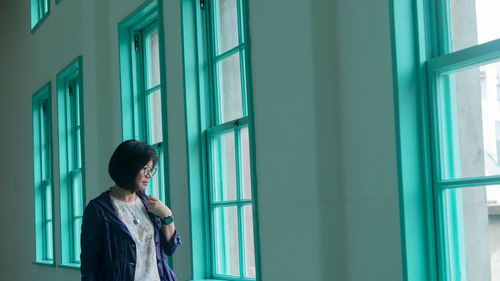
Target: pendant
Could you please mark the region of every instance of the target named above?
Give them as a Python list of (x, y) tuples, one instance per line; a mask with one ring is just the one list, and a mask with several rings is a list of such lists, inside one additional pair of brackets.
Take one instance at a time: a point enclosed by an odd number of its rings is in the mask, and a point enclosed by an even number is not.
[(138, 218), (134, 217), (133, 222), (136, 226), (137, 225), (141, 222), (140, 221)]

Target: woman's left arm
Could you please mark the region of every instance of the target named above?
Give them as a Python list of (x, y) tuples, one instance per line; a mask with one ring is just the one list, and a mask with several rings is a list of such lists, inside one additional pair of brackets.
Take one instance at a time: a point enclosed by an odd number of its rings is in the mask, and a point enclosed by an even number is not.
[[(175, 228), (173, 220), (171, 223), (167, 224), (162, 223), (161, 229), (164, 237), (167, 243), (167, 254), (172, 255), (175, 250), (180, 243), (180, 238)], [(160, 200), (150, 195), (147, 202), (147, 210), (158, 216), (163, 220), (164, 219), (172, 216), (171, 210)]]

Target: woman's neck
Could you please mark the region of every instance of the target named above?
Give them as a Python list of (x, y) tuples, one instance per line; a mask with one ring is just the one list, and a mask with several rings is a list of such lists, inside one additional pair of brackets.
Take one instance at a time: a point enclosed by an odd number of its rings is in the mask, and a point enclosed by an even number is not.
[(111, 188), (110, 195), (116, 199), (123, 201), (128, 201), (128, 202), (136, 200), (137, 196), (136, 193), (122, 188), (116, 185)]

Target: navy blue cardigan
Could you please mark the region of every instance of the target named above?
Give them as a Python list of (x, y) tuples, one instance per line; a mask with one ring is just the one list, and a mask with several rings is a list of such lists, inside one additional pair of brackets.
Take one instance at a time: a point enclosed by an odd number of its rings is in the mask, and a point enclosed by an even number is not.
[[(110, 196), (110, 192), (106, 191), (99, 196), (89, 202), (85, 209), (82, 222), (81, 241), (81, 281), (105, 281), (109, 280), (118, 281), (133, 281), (135, 272), (136, 252), (135, 243), (125, 224), (119, 219), (113, 206)], [(167, 263), (167, 256), (171, 256), (175, 250), (182, 242), (176, 230), (171, 241), (167, 241), (161, 230), (162, 223), (160, 217), (148, 212), (154, 228), (154, 235), (156, 247), (156, 253), (159, 276), (161, 281), (177, 281), (174, 273)], [(139, 197), (145, 205), (147, 201), (147, 196), (142, 192), (138, 192)]]

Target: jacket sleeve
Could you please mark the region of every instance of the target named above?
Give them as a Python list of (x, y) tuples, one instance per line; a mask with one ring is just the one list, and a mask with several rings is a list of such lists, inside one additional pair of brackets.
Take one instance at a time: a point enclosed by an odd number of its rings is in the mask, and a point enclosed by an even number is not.
[(160, 235), (161, 243), (163, 249), (167, 256), (172, 256), (178, 246), (181, 245), (181, 240), (180, 236), (177, 231), (176, 229), (171, 240), (169, 241), (167, 241), (167, 240), (163, 234)]
[(98, 272), (101, 264), (100, 260), (101, 258), (101, 252), (103, 241), (103, 224), (102, 219), (97, 210), (95, 205), (91, 202), (85, 209), (82, 220), (81, 241), (81, 281), (93, 281), (100, 280)]

